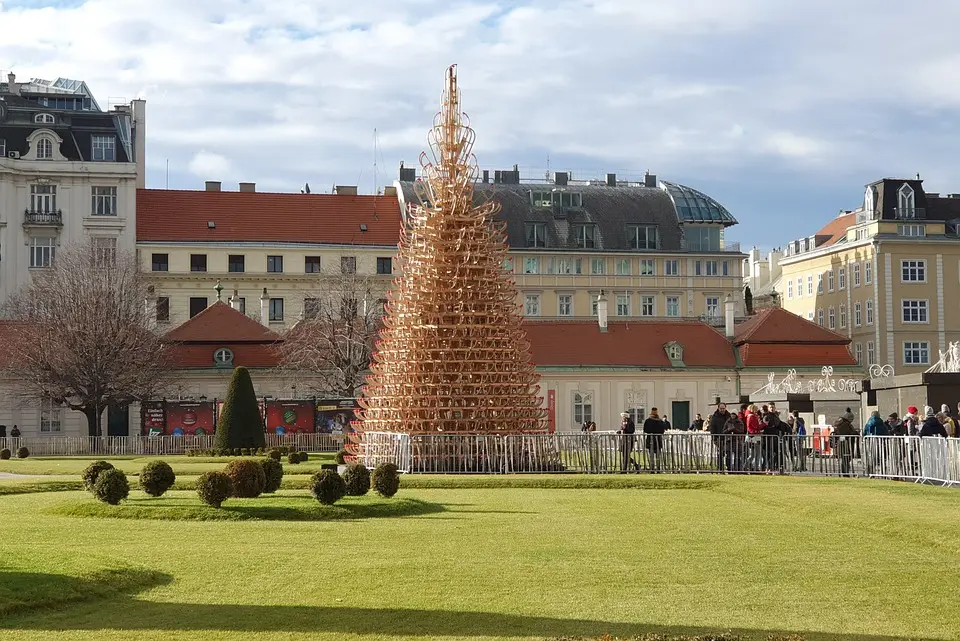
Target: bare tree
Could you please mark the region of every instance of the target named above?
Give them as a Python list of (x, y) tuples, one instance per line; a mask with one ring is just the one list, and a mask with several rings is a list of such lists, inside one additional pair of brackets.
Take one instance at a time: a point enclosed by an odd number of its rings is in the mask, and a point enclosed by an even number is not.
[(353, 274), (329, 273), (321, 277), (320, 288), (306, 295), (301, 319), (283, 335), (283, 340), (278, 346), (284, 371), (297, 380), (300, 388), (317, 394), (341, 397), (355, 397), (360, 392), (370, 365), (375, 342), (381, 326), (388, 282), (382, 278)]
[(92, 243), (70, 245), (58, 253), (50, 270), (34, 275), (31, 282), (14, 295), (5, 307), (5, 316), (15, 321), (14, 342), (5, 348), (10, 350), (8, 371), (21, 385), (21, 394), (26, 397), (47, 399), (86, 415), (90, 436), (101, 436), (100, 418), (104, 409), (157, 397), (166, 382), (169, 369), (168, 350), (152, 327), (155, 311), (149, 306), (147, 284), (142, 280), (134, 254), (117, 254), (116, 248)]

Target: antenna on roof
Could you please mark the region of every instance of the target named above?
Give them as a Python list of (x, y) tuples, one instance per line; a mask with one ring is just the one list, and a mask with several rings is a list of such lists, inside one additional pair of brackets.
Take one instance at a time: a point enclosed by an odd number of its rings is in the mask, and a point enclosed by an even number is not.
[(379, 195), (378, 177), (377, 172), (378, 172), (377, 157), (377, 130), (375, 126), (374, 131), (374, 145), (373, 150), (374, 154), (373, 171), (373, 187), (374, 187), (373, 191), (374, 195)]

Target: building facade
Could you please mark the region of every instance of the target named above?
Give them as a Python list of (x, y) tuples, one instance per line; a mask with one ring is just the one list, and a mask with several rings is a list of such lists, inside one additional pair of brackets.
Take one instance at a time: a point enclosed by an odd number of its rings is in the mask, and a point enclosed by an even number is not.
[(84, 82), (59, 79), (53, 82), (35, 79), (21, 85), (11, 73), (5, 83), (0, 83), (0, 302), (6, 299), (30, 280), (30, 275), (49, 267), (59, 247), (69, 243), (91, 240), (106, 251), (135, 251), (136, 233), (136, 188), (144, 182), (145, 104), (141, 99), (103, 112)]
[(780, 261), (782, 273), (781, 298), (784, 308), (850, 338), (852, 355), (865, 367), (890, 365), (897, 374), (924, 371), (936, 362), (950, 342), (960, 340), (960, 305), (955, 294), (960, 283), (960, 194), (941, 195), (925, 192), (920, 179), (883, 179), (867, 185), (862, 207), (842, 213), (814, 235), (788, 244)]

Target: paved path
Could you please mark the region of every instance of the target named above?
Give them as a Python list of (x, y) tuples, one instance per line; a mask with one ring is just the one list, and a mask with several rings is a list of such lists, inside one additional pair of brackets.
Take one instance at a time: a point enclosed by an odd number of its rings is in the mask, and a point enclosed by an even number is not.
[(5, 479), (17, 480), (18, 479), (25, 479), (38, 478), (42, 475), (28, 475), (0, 472), (0, 480)]

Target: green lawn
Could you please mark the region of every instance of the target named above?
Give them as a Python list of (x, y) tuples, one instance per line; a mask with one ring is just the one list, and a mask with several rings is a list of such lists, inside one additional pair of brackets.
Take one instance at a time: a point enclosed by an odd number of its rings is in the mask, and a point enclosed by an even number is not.
[[(138, 473), (148, 461), (159, 459), (166, 461), (171, 465), (178, 476), (198, 476), (206, 472), (221, 469), (234, 457), (151, 456), (147, 457), (123, 456), (89, 456), (87, 457), (29, 457), (25, 459), (0, 460), (0, 472), (29, 475), (78, 475), (92, 462), (98, 460), (108, 460), (117, 468), (129, 475)], [(281, 457), (287, 474), (312, 474), (320, 470), (321, 464), (334, 462), (335, 453), (311, 453), (308, 461), (295, 465), (286, 465), (286, 457)]]
[[(696, 633), (732, 631), (760, 639), (773, 632), (800, 632), (808, 639), (851, 641), (858, 639), (960, 639), (957, 597), (960, 556), (960, 491), (879, 481), (769, 477), (627, 477), (635, 487), (588, 488), (468, 487), (484, 479), (407, 477), (398, 497), (430, 507), (387, 518), (373, 516), (333, 521), (270, 520), (190, 521), (79, 517), (103, 512), (80, 491), (0, 495), (0, 637), (19, 640), (147, 640), (466, 639), (506, 639), (609, 634), (624, 637), (647, 632)], [(577, 485), (571, 478), (500, 477), (498, 483)], [(304, 491), (289, 490), (268, 501), (309, 502)], [(176, 492), (167, 500), (174, 507), (193, 504), (190, 492)], [(82, 598), (94, 599), (36, 611), (23, 608)], [(130, 509), (152, 508), (140, 492), (132, 492)], [(343, 504), (368, 505), (381, 499), (366, 497)]]

